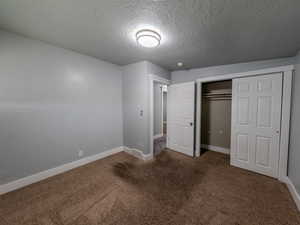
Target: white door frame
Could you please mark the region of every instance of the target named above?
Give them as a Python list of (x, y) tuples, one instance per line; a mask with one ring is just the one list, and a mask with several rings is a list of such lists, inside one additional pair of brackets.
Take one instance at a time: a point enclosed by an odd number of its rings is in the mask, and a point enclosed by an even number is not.
[(171, 81), (163, 78), (159, 76), (153, 74), (149, 74), (149, 96), (150, 100), (149, 115), (149, 137), (150, 155), (153, 156), (153, 145), (154, 137), (153, 132), (154, 126), (153, 128), (154, 115), (154, 111), (153, 113), (154, 107), (154, 97), (153, 99), (154, 90), (153, 92), (154, 82), (158, 82), (165, 85), (170, 85), (171, 83)]
[(270, 68), (239, 73), (230, 74), (213, 76), (202, 78), (196, 80), (197, 84), (197, 93), (196, 122), (196, 157), (200, 157), (201, 143), (201, 110), (202, 88), (202, 83), (218, 81), (230, 80), (236, 78), (264, 75), (275, 73), (283, 73), (283, 89), (282, 104), (281, 127), (280, 147), (279, 164), (279, 168), (278, 179), (284, 182), (287, 175), (288, 165), (289, 134), (290, 128), (291, 105), (292, 85), (292, 80), (294, 65), (288, 65), (286, 66), (274, 67)]
[[(168, 109), (167, 116), (168, 114), (167, 125), (167, 132), (169, 132), (167, 135), (167, 148), (171, 149), (177, 152), (193, 157), (195, 156), (195, 110), (196, 106), (195, 102), (196, 98), (195, 93), (196, 92), (195, 81), (173, 84), (169, 87), (168, 98)], [(174, 107), (174, 99), (180, 106), (180, 110), (178, 107)], [(173, 112), (172, 110), (176, 110)]]
[(164, 100), (164, 93), (167, 93), (167, 91), (164, 91), (162, 86), (162, 94), (161, 92), (162, 96), (161, 94), (162, 102), (162, 104), (161, 108), (162, 106), (161, 114), (162, 112), (161, 116), (162, 115), (161, 119), (162, 117), (161, 124), (161, 135), (163, 135), (164, 131), (164, 110), (165, 112), (164, 107), (164, 103), (165, 105)]

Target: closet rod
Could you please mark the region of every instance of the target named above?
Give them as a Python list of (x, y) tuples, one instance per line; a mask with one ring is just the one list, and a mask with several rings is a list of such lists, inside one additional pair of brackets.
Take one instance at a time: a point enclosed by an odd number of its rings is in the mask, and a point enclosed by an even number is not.
[(230, 100), (233, 98), (226, 97), (228, 98), (222, 97), (218, 97), (220, 98), (203, 98), (208, 101), (211, 100), (216, 100), (214, 99), (219, 100)]

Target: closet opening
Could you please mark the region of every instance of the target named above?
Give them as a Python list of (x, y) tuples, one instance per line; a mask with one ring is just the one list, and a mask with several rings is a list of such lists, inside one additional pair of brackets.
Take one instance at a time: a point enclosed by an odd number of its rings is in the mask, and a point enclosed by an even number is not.
[(225, 154), (230, 155), (231, 137), (231, 121), (232, 99), (232, 80), (225, 80), (227, 81), (222, 81), (206, 83), (202, 83), (202, 90), (201, 113), (201, 154), (202, 154), (208, 151), (213, 151)]

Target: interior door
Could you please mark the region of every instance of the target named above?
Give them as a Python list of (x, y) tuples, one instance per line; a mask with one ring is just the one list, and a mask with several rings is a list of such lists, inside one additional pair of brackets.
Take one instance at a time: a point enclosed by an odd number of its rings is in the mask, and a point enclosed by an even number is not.
[(278, 177), (279, 146), (280, 138), (280, 123), (281, 113), (282, 91), (282, 73), (274, 74), (244, 78), (234, 79), (232, 89), (232, 119), (231, 152), (231, 165), (246, 169), (273, 177)]
[(190, 82), (188, 83), (176, 84), (168, 86), (167, 107), (167, 147), (171, 149), (185, 154), (190, 156), (194, 156), (194, 123), (195, 101), (195, 82)]

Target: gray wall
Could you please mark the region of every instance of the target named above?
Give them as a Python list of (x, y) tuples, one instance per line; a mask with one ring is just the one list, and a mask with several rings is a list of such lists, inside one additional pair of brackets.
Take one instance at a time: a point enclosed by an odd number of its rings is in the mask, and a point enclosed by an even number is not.
[(167, 122), (167, 92), (164, 92), (163, 95), (163, 121), (166, 122)]
[(146, 63), (147, 65), (147, 70), (148, 74), (153, 74), (161, 77), (168, 80), (171, 80), (171, 72), (159, 66), (147, 61)]
[[(149, 131), (148, 127), (149, 121), (148, 122), (149, 114), (149, 104), (148, 94), (149, 86), (147, 72), (147, 62), (138, 62), (140, 63), (131, 64), (123, 67), (123, 106), (124, 140), (124, 145), (130, 148), (133, 148), (141, 150), (145, 153), (149, 152), (148, 151), (148, 144)], [(143, 115), (141, 115), (141, 111), (143, 111)]]
[(232, 73), (246, 72), (248, 71), (262, 69), (277, 66), (289, 65), (294, 64), (295, 60), (294, 57), (290, 57), (292, 58), (286, 58), (270, 60), (252, 62), (227, 65), (209, 67), (189, 70), (176, 71), (172, 72), (171, 76), (172, 80), (172, 83), (179, 83), (183, 82), (194, 81), (197, 79), (204, 77), (212, 76), (221, 75)]
[(289, 154), (289, 177), (292, 181), (296, 188), (299, 194), (300, 194), (300, 52), (299, 52), (296, 58), (296, 68), (294, 78), (293, 86), (293, 90), (292, 109), (291, 126)]
[[(154, 100), (154, 135), (157, 135), (162, 133), (161, 130), (162, 119), (163, 119), (161, 114), (162, 108), (162, 104), (161, 93), (160, 89), (157, 89), (158, 86), (156, 86), (156, 90), (154, 86), (154, 90)], [(147, 73), (150, 74), (156, 75), (168, 80), (171, 80), (171, 73), (167, 70), (161, 67), (150, 62), (147, 62)], [(155, 84), (160, 86), (162, 84), (155, 83)], [(166, 112), (166, 111), (167, 110), (163, 111)]]
[(162, 112), (162, 87), (161, 89), (162, 84), (155, 82), (154, 81), (153, 92), (153, 96), (154, 94), (153, 101), (154, 101), (153, 108), (154, 113), (153, 116), (153, 128), (154, 126), (153, 133), (154, 135), (158, 135), (163, 133), (162, 130), (162, 121), (163, 117)]
[(84, 150), (84, 157), (96, 154), (123, 145), (122, 122), (122, 76), (121, 67), (37, 41), (28, 39), (5, 32), (0, 30), (0, 141), (1, 145), (0, 158), (0, 185), (4, 183), (67, 163), (78, 159), (78, 149)]
[[(143, 151), (144, 155), (150, 153), (149, 126), (149, 115), (150, 111), (149, 107), (150, 93), (149, 86), (150, 78), (149, 74), (154, 74), (161, 77), (166, 79), (170, 78), (170, 72), (152, 63), (145, 61), (137, 63), (131, 64), (123, 67), (123, 113), (124, 133), (124, 145), (130, 148), (134, 148)], [(140, 113), (142, 109), (143, 113), (143, 117)]]

